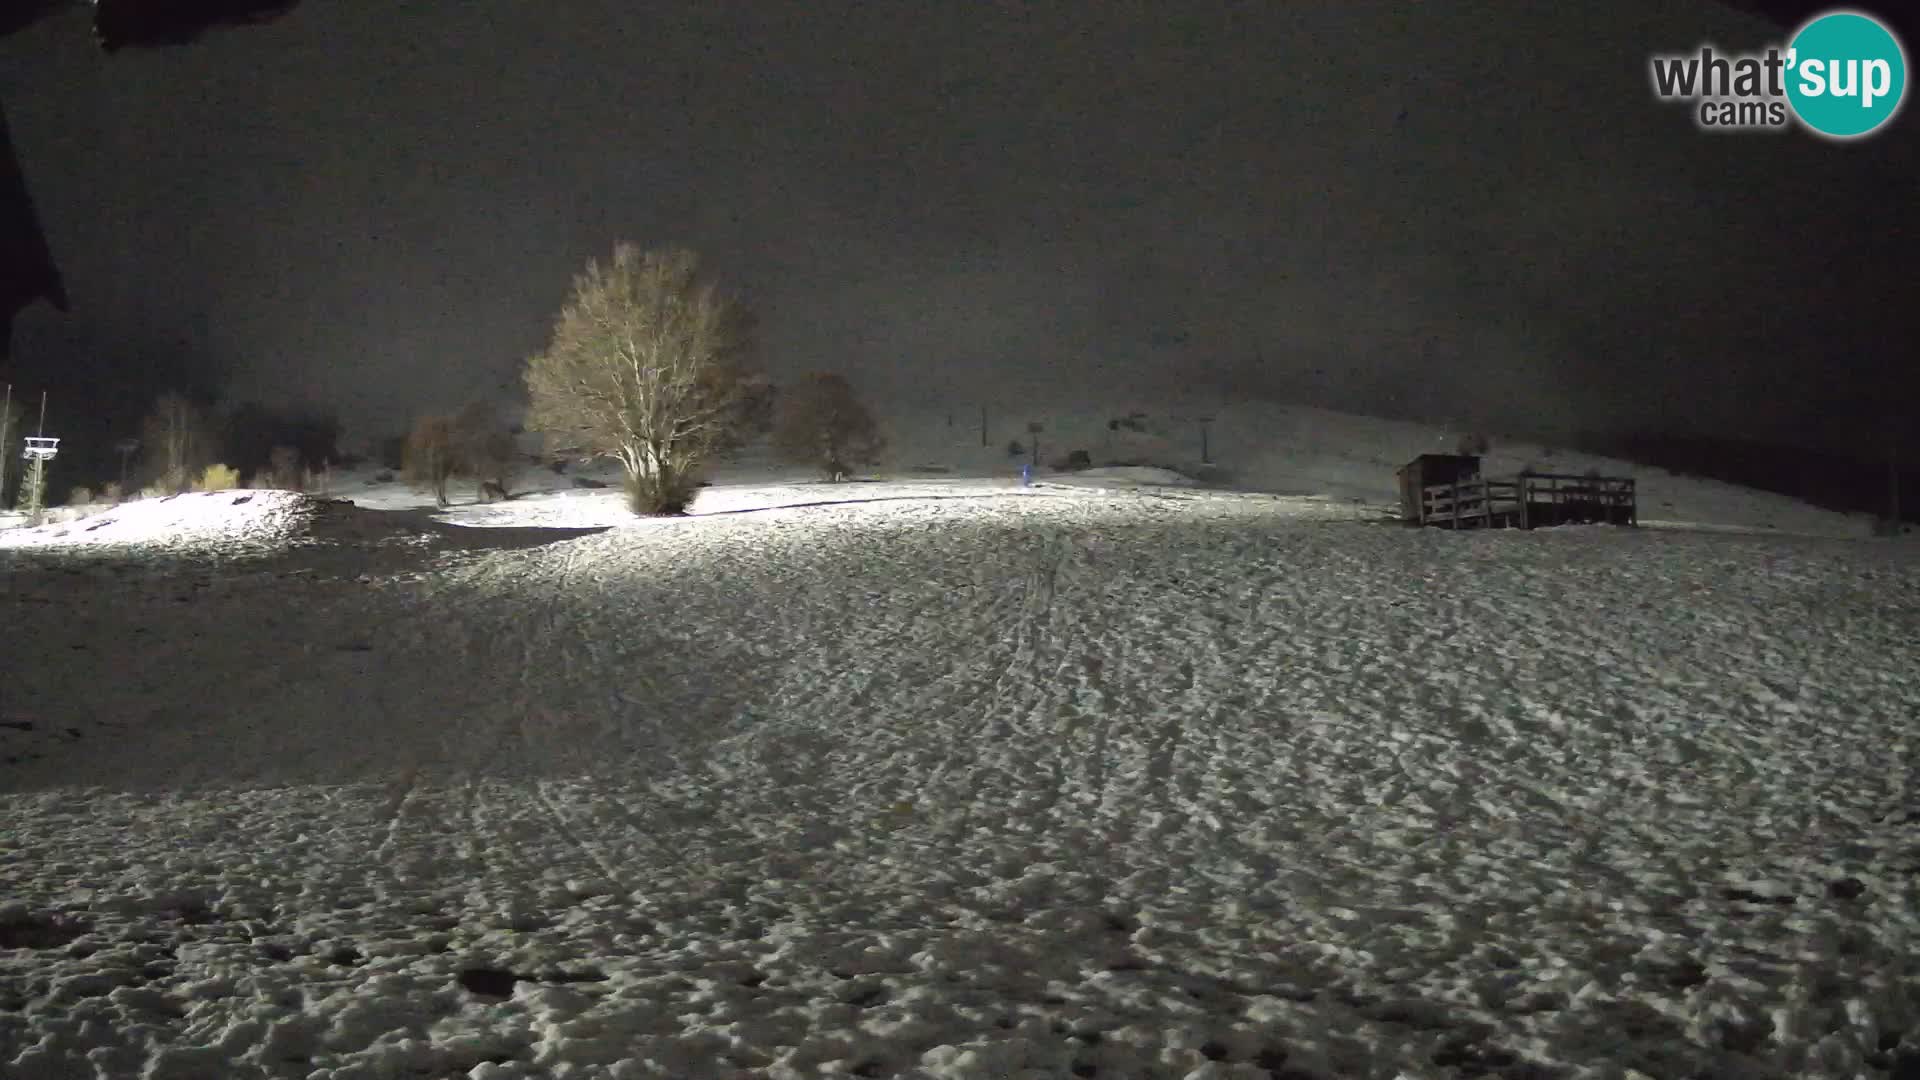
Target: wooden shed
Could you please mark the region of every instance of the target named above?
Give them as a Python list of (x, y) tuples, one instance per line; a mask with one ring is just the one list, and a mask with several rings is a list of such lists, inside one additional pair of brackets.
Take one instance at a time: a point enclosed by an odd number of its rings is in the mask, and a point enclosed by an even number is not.
[(1494, 528), (1531, 528), (1577, 523), (1637, 524), (1636, 484), (1632, 477), (1603, 476), (1596, 471), (1581, 475), (1547, 473), (1524, 470), (1512, 477), (1487, 477), (1480, 474), (1478, 457), (1455, 455), (1423, 455), (1398, 470), (1403, 519), (1409, 523), (1455, 529)]
[(1462, 482), (1480, 475), (1481, 457), (1474, 455), (1437, 454), (1422, 454), (1400, 468), (1397, 473), (1398, 478), (1403, 520), (1416, 524), (1424, 524), (1423, 505), (1423, 491), (1427, 486)]

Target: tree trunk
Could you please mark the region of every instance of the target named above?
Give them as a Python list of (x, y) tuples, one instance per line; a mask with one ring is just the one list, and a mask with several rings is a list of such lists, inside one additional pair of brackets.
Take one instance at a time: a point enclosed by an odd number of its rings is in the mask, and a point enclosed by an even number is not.
[(11, 423), (11, 387), (9, 383), (6, 391), (4, 404), (0, 404), (0, 506), (5, 506), (4, 501), (10, 456), (8, 449)]

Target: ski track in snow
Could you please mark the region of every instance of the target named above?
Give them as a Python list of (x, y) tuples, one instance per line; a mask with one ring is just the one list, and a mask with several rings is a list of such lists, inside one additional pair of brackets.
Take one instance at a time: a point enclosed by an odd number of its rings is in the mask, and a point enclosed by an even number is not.
[[(1333, 503), (1256, 497), (1087, 493), (993, 499), (897, 500), (637, 524), (584, 536), (460, 535), (404, 517), (329, 509), (282, 514), (276, 542), (210, 538), (165, 560), (51, 547), (0, 553), (10, 627), (0, 745), (0, 1074), (25, 1077), (698, 1076), (1536, 1078), (1873, 1077), (1920, 1054), (1916, 741), (1920, 558), (1901, 545), (1586, 528), (1458, 534), (1383, 527)], [(507, 983), (468, 989), (477, 968)]]

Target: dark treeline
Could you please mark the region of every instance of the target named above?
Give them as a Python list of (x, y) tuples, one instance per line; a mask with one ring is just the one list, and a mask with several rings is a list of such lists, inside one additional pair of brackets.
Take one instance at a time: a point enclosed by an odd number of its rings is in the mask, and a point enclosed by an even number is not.
[(248, 474), (269, 465), (275, 448), (288, 447), (298, 452), (299, 460), (312, 467), (338, 462), (341, 455), (338, 447), (341, 425), (336, 417), (293, 410), (275, 410), (252, 402), (237, 406), (221, 419), (221, 430), (217, 433), (224, 450), (223, 461)]
[[(1836, 511), (1885, 515), (1889, 509), (1892, 478), (1888, 460), (1870, 461), (1838, 453), (1731, 439), (1659, 434), (1587, 435), (1575, 440), (1576, 449), (1682, 473), (1790, 496), (1820, 507)], [(1901, 517), (1907, 522), (1920, 522), (1920, 461), (1908, 460), (1900, 467)], [(1915, 447), (1911, 457), (1920, 458), (1920, 447)]]
[[(154, 479), (155, 459), (150, 447), (141, 446), (124, 457), (118, 450), (123, 439), (138, 439), (158, 395), (139, 399), (123, 388), (107, 387), (88, 398), (85, 391), (63, 384), (48, 390), (45, 434), (60, 438), (60, 452), (49, 472), (49, 493), (56, 504), (75, 486), (97, 487), (124, 479), (134, 489)], [(339, 444), (342, 423), (333, 415), (295, 408), (278, 408), (250, 402), (219, 406), (200, 393), (185, 394), (203, 411), (208, 457), (250, 476), (271, 466), (276, 448), (293, 448), (301, 465), (312, 468), (345, 462)], [(13, 383), (12, 400), (21, 412), (22, 428), (11, 433), (9, 453), (13, 455), (0, 496), (0, 506), (11, 506), (19, 482), (19, 436), (39, 433), (41, 387)]]

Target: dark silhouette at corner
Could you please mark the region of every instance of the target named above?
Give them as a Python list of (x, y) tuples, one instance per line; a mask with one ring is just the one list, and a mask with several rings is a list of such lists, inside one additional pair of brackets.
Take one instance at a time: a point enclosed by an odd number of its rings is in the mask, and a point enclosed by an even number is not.
[[(151, 47), (187, 44), (211, 28), (264, 21), (280, 16), (295, 6), (299, 0), (96, 0), (92, 3), (94, 36), (105, 51), (112, 52), (128, 47)], [(0, 11), (0, 35), (10, 34), (64, 9), (72, 9), (79, 0), (15, 0)]]
[(0, 107), (0, 365), (8, 360), (12, 318), (23, 308), (42, 298), (61, 311), (67, 310), (67, 299), (62, 281), (49, 251), (24, 180), (13, 152), (4, 110)]
[(102, 47), (109, 52), (128, 47), (146, 47), (187, 44), (210, 28), (265, 21), (280, 16), (295, 6), (297, 0), (144, 0), (100, 0), (96, 5), (94, 22), (95, 34)]
[[(0, 104), (0, 366), (10, 359), (12, 321), (20, 310), (43, 298), (64, 312), (69, 305), (62, 280), (45, 239), (5, 124), (4, 107)], [(189, 43), (209, 28), (264, 21), (288, 12), (299, 0), (95, 0), (93, 23), (95, 38), (107, 53), (130, 47), (156, 47)], [(12, 34), (72, 4), (53, 0), (18, 0), (0, 9), (0, 37)]]

